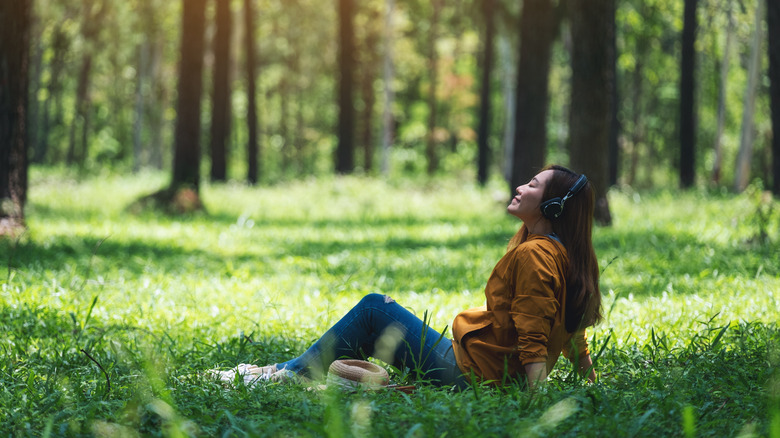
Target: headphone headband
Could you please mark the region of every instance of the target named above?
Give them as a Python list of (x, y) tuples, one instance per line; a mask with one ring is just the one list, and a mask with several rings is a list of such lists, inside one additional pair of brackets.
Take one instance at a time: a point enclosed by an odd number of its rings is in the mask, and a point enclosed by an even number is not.
[(577, 194), (585, 185), (588, 181), (587, 177), (583, 174), (582, 174), (564, 197), (562, 203)]
[(548, 219), (555, 219), (561, 216), (563, 213), (565, 201), (576, 195), (577, 193), (581, 191), (588, 181), (587, 177), (583, 173), (571, 187), (563, 198), (557, 197), (553, 198), (542, 203), (540, 206), (541, 211), (544, 217)]

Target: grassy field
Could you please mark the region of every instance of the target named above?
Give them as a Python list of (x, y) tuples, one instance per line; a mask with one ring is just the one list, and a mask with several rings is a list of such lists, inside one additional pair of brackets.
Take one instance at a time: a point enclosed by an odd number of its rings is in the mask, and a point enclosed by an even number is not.
[(414, 395), (389, 392), (347, 394), (309, 391), (295, 384), (228, 390), (197, 375), (206, 369), (249, 362), (261, 365), (289, 359), (303, 350), (367, 292), (384, 292), (420, 315), (427, 311), (434, 327), (443, 331), (460, 310), (482, 304), (484, 283), (519, 223), (504, 213), (506, 192), (500, 183), (484, 190), (452, 180), (416, 184), (351, 177), (313, 180), (259, 188), (231, 185), (204, 186), (202, 193), (209, 214), (181, 217), (126, 213), (129, 203), (166, 183), (160, 173), (128, 177), (107, 175), (79, 181), (60, 173), (33, 169), (26, 234), (0, 242), (0, 413), (0, 436), (576, 436), (780, 436), (780, 267), (777, 202), (762, 204), (757, 190), (743, 195), (664, 191), (649, 193), (615, 190), (610, 197), (615, 225), (594, 230), (607, 319), (589, 333), (600, 381), (590, 386), (571, 376), (571, 367), (561, 359), (545, 390), (530, 394), (515, 386), (501, 389), (478, 387), (459, 393), (422, 384)]

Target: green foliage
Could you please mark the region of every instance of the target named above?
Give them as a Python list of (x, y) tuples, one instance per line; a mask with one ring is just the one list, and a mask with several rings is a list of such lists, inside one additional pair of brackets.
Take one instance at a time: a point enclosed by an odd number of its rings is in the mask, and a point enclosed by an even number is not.
[(443, 331), (460, 309), (481, 304), (484, 282), (518, 224), (504, 213), (503, 183), (482, 190), (451, 180), (433, 180), (424, 185), (359, 178), (323, 178), (265, 188), (253, 188), (232, 184), (203, 186), (202, 195), (209, 213), (184, 217), (126, 214), (125, 207), (133, 200), (160, 187), (166, 178), (158, 173), (125, 178), (108, 174), (78, 183), (63, 173), (33, 169), (27, 233), (16, 240), (1, 240), (0, 307), (0, 435), (94, 436), (279, 436), (510, 436), (691, 436), (779, 436), (780, 330), (777, 326), (780, 269), (775, 252), (776, 234), (764, 243), (753, 241), (755, 198), (726, 194), (612, 191), (610, 199), (615, 221), (613, 228), (596, 228), (594, 238), (601, 265), (606, 321), (589, 332), (599, 382), (589, 386), (575, 376), (571, 365), (561, 359), (545, 389), (530, 394), (516, 385), (503, 388), (477, 387), (461, 392), (420, 385), (416, 393), (383, 392), (346, 394), (275, 384), (254, 388), (227, 389), (200, 375), (206, 369), (245, 363), (268, 364), (298, 355), (366, 292), (386, 292)]
[[(64, 162), (72, 138), (78, 143), (84, 126), (88, 155), (80, 167), (85, 174), (109, 167), (119, 171), (140, 165), (164, 169), (171, 160), (179, 59), (181, 1), (149, 0), (93, 0), (82, 4), (60, 0), (40, 0), (35, 3), (33, 31), (31, 36), (29, 132), (33, 161), (59, 165)], [(438, 116), (433, 127), (443, 174), (461, 173), (474, 167), (480, 65), (480, 33), (484, 19), (478, 1), (440, 2), (436, 41), (432, 42), (433, 2), (425, 1), (395, 2), (391, 29), (386, 29), (385, 0), (356, 1), (356, 61), (355, 106), (358, 173), (374, 174), (379, 166), (379, 143), (385, 86), (382, 69), (386, 32), (392, 40), (394, 102), (391, 109), (394, 117), (392, 171), (414, 174), (425, 170), (432, 74), (430, 59), (432, 46), (437, 56), (435, 101)], [(255, 0), (255, 34), (258, 57), (257, 87), (261, 180), (267, 182), (330, 174), (336, 140), (337, 37), (338, 21), (336, 4), (309, 0)], [(636, 187), (654, 187), (675, 179), (678, 156), (679, 67), (682, 2), (673, 0), (629, 0), (617, 2), (616, 21), (618, 112), (621, 150), (620, 181)], [(700, 182), (709, 181), (716, 160), (713, 145), (718, 134), (718, 106), (727, 30), (732, 34), (725, 93), (722, 169), (719, 184), (732, 186), (747, 78), (746, 64), (758, 0), (701, 0), (698, 7), (697, 60), (697, 173)], [(492, 94), (491, 172), (498, 174), (511, 85), (517, 64), (519, 2), (498, 1), (497, 61), (494, 67)], [(567, 161), (571, 37), (565, 16), (551, 61), (547, 151), (553, 162)], [(234, 18), (231, 75), (232, 103), (228, 161), (229, 178), (244, 179), (246, 175), (247, 105), (241, 1), (231, 1)], [(769, 113), (766, 75), (758, 93), (754, 127), (756, 134), (751, 171), (759, 178), (769, 182)], [(202, 136), (204, 176), (209, 166), (208, 139), (211, 114), (213, 7), (210, 3), (207, 19)], [(76, 107), (81, 67), (88, 58), (92, 62), (87, 86), (89, 124), (77, 115)], [(363, 146), (375, 148), (373, 169), (363, 169)], [(91, 33), (86, 29), (99, 9), (104, 13)]]

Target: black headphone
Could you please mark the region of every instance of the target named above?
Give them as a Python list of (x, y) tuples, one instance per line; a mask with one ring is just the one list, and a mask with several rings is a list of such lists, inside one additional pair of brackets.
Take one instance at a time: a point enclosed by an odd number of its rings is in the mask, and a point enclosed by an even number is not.
[(563, 198), (557, 197), (547, 200), (540, 204), (541, 211), (544, 217), (551, 220), (560, 217), (563, 213), (564, 205), (567, 200), (575, 195), (587, 184), (588, 180), (586, 176), (583, 173)]

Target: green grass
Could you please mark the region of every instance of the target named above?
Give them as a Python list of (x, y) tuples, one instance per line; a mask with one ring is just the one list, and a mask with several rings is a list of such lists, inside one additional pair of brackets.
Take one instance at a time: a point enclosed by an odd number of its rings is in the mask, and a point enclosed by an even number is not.
[[(27, 232), (17, 240), (0, 240), (0, 401), (0, 435), (85, 436), (344, 436), (766, 436), (780, 438), (780, 271), (777, 202), (762, 205), (771, 221), (760, 222), (758, 191), (742, 195), (664, 191), (645, 193), (617, 190), (610, 197), (615, 226), (595, 229), (594, 240), (601, 265), (606, 321), (590, 332), (600, 382), (588, 386), (571, 376), (570, 367), (561, 359), (545, 392), (529, 394), (516, 387), (497, 389), (478, 387), (461, 393), (424, 386), (411, 397), (397, 393), (346, 394), (310, 392), (296, 385), (227, 390), (196, 375), (202, 370), (244, 362), (266, 364), (296, 356), (367, 292), (385, 292), (420, 315), (427, 311), (435, 328), (443, 330), (460, 310), (482, 304), (484, 282), (520, 223), (504, 214), (505, 189), (499, 182), (484, 190), (455, 181), (439, 180), (419, 185), (353, 177), (314, 180), (257, 188), (229, 184), (204, 187), (202, 193), (209, 214), (181, 217), (126, 214), (126, 205), (165, 184), (165, 176), (152, 173), (134, 177), (106, 175), (78, 182), (63, 173), (32, 169)], [(762, 226), (770, 241), (756, 239)]]

